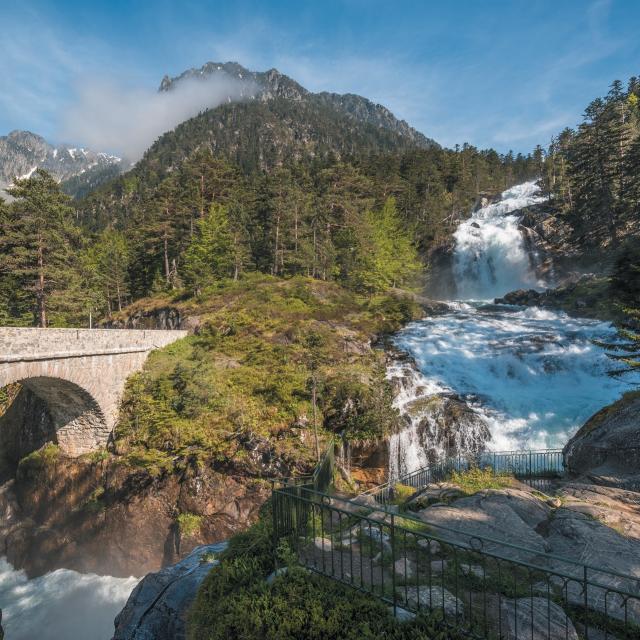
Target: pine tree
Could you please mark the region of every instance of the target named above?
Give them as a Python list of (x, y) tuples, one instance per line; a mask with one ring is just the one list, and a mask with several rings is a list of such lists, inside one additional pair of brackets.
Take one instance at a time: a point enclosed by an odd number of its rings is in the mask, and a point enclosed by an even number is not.
[(234, 250), (234, 238), (230, 228), (227, 208), (221, 205), (213, 203), (204, 218), (199, 220), (194, 236), (186, 252), (184, 265), (185, 283), (198, 295), (202, 292), (203, 288), (211, 284), (216, 280), (232, 276), (236, 256)]
[(366, 213), (366, 232), (362, 235), (357, 267), (352, 276), (357, 288), (368, 292), (379, 291), (398, 286), (409, 285), (421, 270), (416, 251), (409, 234), (403, 228), (397, 211), (395, 198), (389, 197), (380, 211)]
[(15, 180), (8, 193), (16, 199), (9, 208), (1, 247), (5, 268), (28, 294), (35, 322), (39, 327), (46, 327), (51, 322), (64, 322), (64, 315), (78, 310), (73, 307), (78, 302), (65, 294), (71, 289), (73, 280), (77, 273), (75, 269), (74, 250), (79, 240), (79, 231), (74, 225), (74, 212), (70, 205), (70, 198), (62, 192), (54, 179), (46, 171), (38, 169), (30, 178)]

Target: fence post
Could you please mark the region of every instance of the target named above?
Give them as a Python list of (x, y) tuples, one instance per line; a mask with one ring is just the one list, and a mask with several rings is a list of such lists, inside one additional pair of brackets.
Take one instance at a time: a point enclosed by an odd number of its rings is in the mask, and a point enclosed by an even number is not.
[(391, 570), (392, 576), (393, 607), (394, 619), (397, 614), (396, 591), (396, 580), (395, 563), (396, 559), (395, 548), (395, 518), (393, 513), (391, 513), (391, 552), (392, 556), (391, 565), (392, 566)]
[(533, 451), (529, 450), (529, 470), (528, 477), (531, 478), (532, 478), (533, 474), (532, 473), (532, 452)]
[[(584, 599), (585, 621), (585, 630), (584, 634), (585, 640), (589, 640), (589, 622), (588, 609), (589, 611), (588, 602), (588, 569), (585, 564), (583, 567), (583, 585)], [(606, 601), (606, 595), (605, 597), (605, 603)]]
[(274, 568), (276, 572), (278, 569), (278, 563), (277, 544), (278, 538), (277, 533), (278, 523), (276, 511), (277, 511), (277, 505), (276, 482), (272, 480), (272, 514), (273, 524), (272, 522), (273, 530), (273, 544), (274, 564)]

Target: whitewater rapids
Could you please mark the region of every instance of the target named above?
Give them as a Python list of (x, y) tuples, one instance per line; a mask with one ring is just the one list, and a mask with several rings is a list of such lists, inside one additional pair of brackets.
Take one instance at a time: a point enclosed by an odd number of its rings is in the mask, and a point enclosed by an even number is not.
[(490, 433), (489, 441), (479, 442), (478, 433), (460, 433), (461, 426), (455, 436), (455, 446), (460, 450), (470, 442), (494, 450), (536, 449), (561, 447), (590, 416), (604, 406), (613, 402), (640, 381), (640, 375), (621, 379), (607, 375), (616, 366), (593, 341), (613, 342), (617, 334), (611, 324), (594, 320), (573, 318), (562, 312), (493, 304), (493, 299), (517, 288), (540, 288), (545, 285), (535, 277), (535, 257), (527, 252), (519, 228), (519, 209), (543, 201), (536, 183), (530, 182), (506, 190), (499, 201), (478, 210), (458, 228), (455, 234), (454, 272), (458, 294), (463, 300), (450, 302), (448, 313), (412, 323), (394, 337), (395, 346), (413, 356), (417, 369), (400, 362), (392, 364), (387, 372), (390, 379), (403, 380), (394, 402), (409, 425), (391, 438), (389, 472), (392, 479), (426, 465), (430, 455), (442, 456), (447, 453), (441, 442), (429, 442), (425, 448), (424, 425), (429, 423), (432, 433), (434, 420), (427, 401), (423, 413), (410, 413), (409, 407), (416, 407), (416, 400), (455, 395), (464, 401)]
[(107, 640), (113, 636), (115, 616), (119, 613), (139, 579), (134, 577), (122, 578), (84, 574), (64, 569), (54, 571), (37, 578), (29, 580), (24, 572), (15, 570), (4, 558), (0, 558), (0, 605), (2, 609), (2, 622), (7, 640)]

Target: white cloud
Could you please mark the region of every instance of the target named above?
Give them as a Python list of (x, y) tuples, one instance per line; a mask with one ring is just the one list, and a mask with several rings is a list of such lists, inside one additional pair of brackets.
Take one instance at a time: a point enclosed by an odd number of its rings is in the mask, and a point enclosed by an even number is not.
[(186, 79), (179, 82), (169, 91), (161, 92), (151, 89), (132, 88), (115, 82), (88, 80), (80, 84), (76, 100), (65, 110), (60, 131), (61, 137), (67, 140), (78, 141), (92, 149), (117, 153), (132, 161), (138, 160), (149, 146), (161, 135), (202, 111), (219, 105), (224, 102), (238, 100), (242, 94), (252, 90), (248, 83), (232, 78), (209, 77), (205, 79)]

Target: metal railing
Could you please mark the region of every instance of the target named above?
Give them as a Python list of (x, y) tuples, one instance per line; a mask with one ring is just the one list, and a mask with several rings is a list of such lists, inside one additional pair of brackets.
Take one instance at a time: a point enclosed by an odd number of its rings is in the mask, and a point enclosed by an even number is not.
[(564, 462), (562, 449), (537, 450), (470, 453), (454, 457), (448, 457), (422, 468), (372, 488), (360, 495), (372, 495), (380, 504), (388, 504), (394, 498), (394, 486), (399, 485), (409, 486), (417, 490), (433, 483), (443, 482), (449, 479), (454, 472), (460, 473), (475, 468), (492, 470), (495, 475), (510, 474), (521, 480), (527, 481), (558, 478), (564, 474)]
[(302, 486), (278, 488), (273, 494), (274, 541), (286, 540), (303, 565), (311, 570), (379, 598), (397, 610), (438, 615), (446, 624), (475, 638), (491, 638), (515, 640), (578, 640), (638, 640), (640, 636), (640, 579), (546, 553), (542, 548), (529, 548), (431, 523), (414, 515), (368, 508), (360, 502), (339, 498)]

